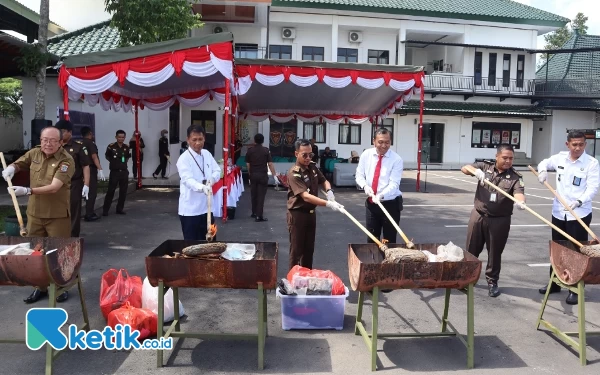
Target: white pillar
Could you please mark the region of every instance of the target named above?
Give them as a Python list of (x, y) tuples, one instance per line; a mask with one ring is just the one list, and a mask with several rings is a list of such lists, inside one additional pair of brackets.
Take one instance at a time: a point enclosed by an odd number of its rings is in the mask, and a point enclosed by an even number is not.
[(338, 38), (338, 16), (332, 16), (331, 37), (331, 52), (330, 61), (335, 62), (337, 61)]
[(406, 44), (401, 42), (405, 40), (406, 40), (406, 29), (402, 28), (400, 28), (399, 33), (399, 42), (397, 47), (398, 49), (398, 58), (397, 65), (405, 65), (405, 52)]
[[(267, 42), (267, 27), (261, 27), (260, 32), (260, 38), (259, 49), (263, 48), (266, 52)], [(262, 53), (263, 55), (258, 57), (260, 58), (264, 58), (264, 53), (264, 52), (260, 52), (259, 51), (259, 55)]]

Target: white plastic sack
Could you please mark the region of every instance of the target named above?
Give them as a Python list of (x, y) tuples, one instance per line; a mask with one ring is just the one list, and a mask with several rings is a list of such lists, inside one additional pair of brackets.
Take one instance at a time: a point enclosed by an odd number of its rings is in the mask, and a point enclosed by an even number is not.
[[(143, 281), (142, 298), (142, 308), (148, 309), (158, 315), (158, 287), (152, 287), (147, 277)], [(173, 294), (172, 288), (171, 290), (170, 288), (164, 297), (164, 322), (169, 322), (175, 319), (174, 313)], [(180, 317), (184, 315), (185, 313), (182, 303), (179, 300), (179, 309)]]
[(459, 247), (455, 245), (450, 241), (447, 245), (440, 245), (437, 250), (437, 255), (436, 257), (438, 262), (442, 261), (446, 261), (455, 262), (464, 260), (464, 255), (463, 250)]
[(248, 244), (232, 243), (228, 243), (227, 246), (226, 251), (221, 254), (222, 257), (231, 261), (236, 260), (252, 260), (256, 252), (256, 248), (255, 244)]
[[(15, 250), (20, 249), (25, 249), (30, 250), (31, 248), (31, 244), (29, 243), (19, 243), (21, 244), (11, 245), (0, 245), (0, 255), (21, 255), (19, 254), (15, 254)], [(25, 255), (29, 255), (32, 251), (30, 253)]]

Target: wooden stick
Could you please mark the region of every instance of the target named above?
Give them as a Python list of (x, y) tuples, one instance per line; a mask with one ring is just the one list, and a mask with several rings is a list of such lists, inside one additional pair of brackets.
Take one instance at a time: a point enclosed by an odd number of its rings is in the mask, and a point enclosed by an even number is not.
[[(587, 232), (600, 244), (600, 240), (595, 234), (581, 219), (574, 211), (570, 206), (557, 192), (547, 181), (544, 181), (544, 185), (551, 191), (560, 202), (576, 219)], [(529, 164), (529, 168), (537, 177), (538, 175), (537, 171)]]
[(407, 237), (389, 213), (384, 207), (382, 203), (381, 202), (377, 202), (377, 203), (380, 208), (384, 213), (388, 219), (392, 224), (401, 236), (405, 242), (408, 248), (412, 249), (413, 247), (414, 249), (414, 243), (407, 238)]
[(368, 237), (376, 243), (381, 250), (387, 249), (387, 246), (380, 241), (370, 232), (357, 220), (348, 212), (344, 209), (342, 209), (342, 213), (343, 213), (357, 225)]
[[(27, 232), (26, 228), (24, 224), (17, 198), (13, 190), (14, 189), (8, 189), (13, 202), (17, 217), (20, 227), (20, 235), (23, 237), (27, 236)], [(3, 169), (7, 169), (7, 165), (4, 156), (2, 152), (0, 152), (0, 158), (2, 165)], [(13, 187), (11, 178), (8, 178), (7, 181), (9, 188)]]
[(212, 188), (210, 182), (211, 181), (207, 181), (207, 185), (210, 190), (210, 192), (207, 196), (207, 227), (206, 240), (208, 241), (212, 241), (213, 237), (211, 234), (211, 230), (212, 208)]
[[(525, 209), (548, 225), (578, 246), (581, 247), (584, 245), (565, 232), (537, 213), (526, 205), (525, 204)], [(512, 196), (489, 181), (489, 180), (485, 179), (484, 182), (497, 191), (516, 203), (522, 203), (517, 200)], [(468, 165), (464, 167), (471, 173), (475, 175), (475, 170), (472, 166)]]

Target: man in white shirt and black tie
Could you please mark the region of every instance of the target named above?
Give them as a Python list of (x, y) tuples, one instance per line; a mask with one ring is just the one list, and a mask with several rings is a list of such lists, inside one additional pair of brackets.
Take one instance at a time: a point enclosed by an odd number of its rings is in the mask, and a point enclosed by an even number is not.
[[(383, 238), (392, 243), (396, 242), (397, 231), (377, 204), (379, 200), (397, 224), (399, 223), (403, 204), (402, 194), (399, 188), (403, 170), (403, 160), (398, 154), (391, 150), (391, 132), (385, 128), (379, 128), (375, 133), (373, 141), (374, 147), (364, 151), (360, 157), (356, 173), (356, 183), (366, 194), (369, 198), (365, 201), (366, 211), (366, 227), (375, 237), (380, 238), (383, 229)], [(368, 242), (373, 243), (372, 239), (368, 238)]]
[[(219, 166), (209, 151), (203, 149), (206, 135), (204, 128), (198, 125), (192, 125), (187, 130), (187, 137), (188, 149), (179, 156), (177, 167), (180, 178), (180, 193), (178, 213), (180, 218), (183, 234), (185, 240), (205, 240), (207, 231), (207, 213), (208, 209), (207, 200), (208, 195), (212, 193), (212, 184), (219, 180), (221, 173)], [(211, 223), (215, 222), (211, 212)]]
[[(588, 227), (592, 221), (592, 200), (598, 191), (600, 179), (600, 169), (597, 159), (585, 153), (586, 142), (585, 135), (578, 131), (568, 132), (566, 145), (569, 151), (564, 151), (543, 160), (538, 164), (539, 182), (543, 184), (547, 178), (547, 170), (556, 170), (556, 191)], [(552, 223), (579, 241), (588, 241), (588, 234), (571, 213), (563, 207), (559, 200), (555, 196), (552, 211)], [(578, 297), (576, 293), (570, 292), (566, 300), (567, 304), (574, 305), (578, 304)], [(552, 234), (552, 241), (568, 240), (553, 229)], [(560, 292), (561, 288), (553, 283), (549, 293)], [(545, 294), (548, 287), (542, 287), (538, 292)]]

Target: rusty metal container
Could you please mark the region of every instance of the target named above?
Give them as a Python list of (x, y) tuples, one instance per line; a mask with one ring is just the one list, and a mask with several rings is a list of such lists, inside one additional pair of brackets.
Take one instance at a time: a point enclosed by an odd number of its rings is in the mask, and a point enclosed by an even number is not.
[[(371, 291), (375, 286), (385, 289), (441, 288), (463, 288), (479, 279), (482, 266), (481, 261), (471, 254), (465, 251), (463, 261), (457, 262), (407, 262), (396, 264), (383, 264), (384, 255), (375, 244), (349, 244), (348, 255), (349, 276), (352, 290), (364, 292)], [(415, 248), (419, 250), (427, 250), (434, 254), (438, 253), (436, 248), (441, 244), (415, 244)], [(387, 244), (390, 248), (402, 246), (398, 244)]]
[(57, 250), (42, 256), (10, 255), (0, 255), (0, 285), (31, 286), (48, 286), (51, 282), (60, 287), (70, 284), (76, 277), (81, 266), (83, 253), (83, 238), (54, 238), (24, 237), (8, 237), (0, 236), (0, 245), (12, 245), (29, 242), (34, 247), (39, 244), (45, 251)]
[(218, 241), (226, 243), (237, 243), (254, 244), (256, 248), (256, 254), (252, 260), (242, 261), (216, 260), (182, 259), (163, 258), (163, 255), (172, 255), (176, 252), (180, 252), (184, 247), (207, 242), (201, 241), (167, 240), (160, 245), (146, 257), (146, 270), (149, 281), (152, 286), (157, 286), (159, 280), (163, 280), (166, 287), (209, 288), (258, 289), (258, 283), (262, 281), (264, 289), (275, 289), (277, 282), (277, 269), (278, 245), (274, 242), (258, 242)]
[[(549, 241), (551, 263), (558, 278), (567, 285), (574, 285), (583, 280), (586, 284), (600, 284), (600, 257), (590, 257), (579, 252), (579, 248), (569, 241)], [(592, 244), (589, 242), (581, 242), (585, 245)]]

